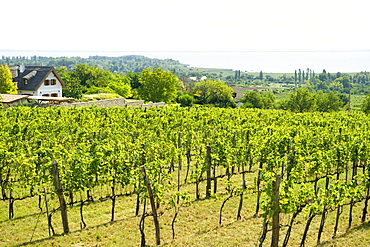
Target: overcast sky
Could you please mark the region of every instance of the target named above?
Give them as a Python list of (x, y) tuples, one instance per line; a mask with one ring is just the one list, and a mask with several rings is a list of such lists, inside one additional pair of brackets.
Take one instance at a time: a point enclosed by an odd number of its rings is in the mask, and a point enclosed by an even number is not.
[(368, 14), (370, 2), (366, 0), (312, 0), (308, 1), (294, 0), (174, 0), (65, 0), (61, 1), (39, 0), (2, 1), (0, 10), (2, 19), (0, 42), (0, 49), (43, 50), (77, 50), (100, 51), (233, 51), (340, 50), (370, 50), (369, 19)]

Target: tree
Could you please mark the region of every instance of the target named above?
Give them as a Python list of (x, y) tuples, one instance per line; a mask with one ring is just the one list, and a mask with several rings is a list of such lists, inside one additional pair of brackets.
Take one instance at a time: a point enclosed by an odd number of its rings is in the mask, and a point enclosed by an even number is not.
[(342, 87), (347, 89), (351, 87), (351, 81), (349, 76), (342, 76), (344, 77), (339, 77), (334, 80), (334, 82), (339, 83), (343, 86)]
[(77, 64), (72, 71), (68, 71), (66, 67), (62, 66), (57, 68), (58, 72), (62, 78), (66, 85), (66, 87), (63, 91), (65, 96), (80, 99), (82, 95), (88, 91), (101, 91), (115, 93), (127, 98), (132, 96), (131, 90), (130, 81), (129, 77), (121, 74), (111, 73), (110, 71), (106, 70), (93, 66), (89, 66), (85, 64)]
[(149, 68), (143, 70), (140, 78), (139, 79), (139, 83), (142, 85), (136, 89), (139, 97), (145, 101), (162, 102), (166, 102), (166, 103), (174, 101), (176, 99), (179, 85), (179, 79), (175, 75), (160, 68), (157, 68), (153, 70)]
[(193, 106), (193, 105), (195, 101), (194, 97), (188, 94), (184, 94), (180, 96), (179, 95), (177, 102), (178, 100), (178, 104), (179, 102), (181, 107)]
[(315, 106), (315, 99), (314, 94), (310, 92), (307, 88), (298, 88), (296, 92), (291, 93), (285, 107), (286, 108), (292, 111), (299, 112), (306, 112), (314, 110)]
[(81, 86), (80, 80), (78, 78), (74, 77), (73, 78), (73, 73), (69, 72), (66, 66), (60, 66), (59, 67), (55, 67), (58, 73), (66, 84), (66, 88), (63, 88), (63, 94), (65, 97), (69, 97), (78, 99), (82, 98), (83, 94), (83, 92), (87, 90), (86, 87)]
[(341, 109), (345, 104), (346, 103), (341, 100), (340, 96), (333, 92), (326, 93), (322, 93), (322, 91), (320, 91), (316, 94), (315, 95), (317, 111), (324, 112), (328, 112), (337, 111)]
[(111, 89), (116, 93), (123, 97), (128, 98), (132, 96), (131, 88), (130, 83), (130, 79), (126, 76), (119, 74), (112, 73), (110, 76), (110, 81), (107, 87)]
[(324, 71), (318, 75), (318, 79), (323, 82), (326, 82), (324, 81), (328, 80), (328, 76), (326, 72), (326, 70), (322, 70)]
[[(78, 79), (76, 78), (70, 78), (66, 84), (66, 88), (64, 89), (63, 90), (63, 95), (66, 97), (71, 97), (77, 99), (78, 99), (82, 98), (84, 90), (85, 91), (86, 91), (86, 87), (81, 86), (81, 85)], [(65, 81), (67, 81), (63, 79), (65, 78), (62, 79)]]
[(141, 86), (140, 81), (139, 83), (140, 73), (136, 73), (128, 72), (127, 75), (130, 84), (132, 89), (135, 89)]
[(13, 83), (12, 74), (8, 66), (9, 65), (0, 65), (0, 93), (5, 94), (16, 94), (18, 93), (17, 89), (18, 89), (14, 82)]
[(240, 100), (243, 104), (243, 108), (263, 108), (263, 105), (261, 95), (255, 90), (254, 90), (245, 94)]
[(116, 80), (116, 75), (107, 70), (105, 70), (95, 66), (89, 66), (85, 64), (79, 64), (75, 66), (74, 65), (74, 69), (71, 72), (71, 77), (73, 77), (77, 78), (80, 82), (82, 86), (92, 87), (93, 86), (100, 87), (104, 87), (108, 86), (109, 83)]
[(109, 83), (108, 88), (112, 89), (113, 91), (123, 97), (128, 98), (132, 96), (131, 89), (130, 85), (121, 81), (115, 81), (117, 82), (113, 82)]
[(261, 70), (259, 74), (259, 79), (262, 80), (263, 80), (263, 72)]
[(201, 104), (212, 104), (216, 106), (223, 107), (235, 107), (236, 105), (232, 97), (233, 89), (226, 85), (222, 81), (216, 80), (212, 80), (208, 79), (202, 81), (195, 84), (193, 90), (198, 97), (198, 102)]
[(367, 114), (369, 114), (370, 112), (370, 94), (367, 94), (364, 101), (363, 102), (361, 108), (361, 110)]
[(260, 94), (255, 90), (254, 90), (245, 94), (240, 100), (240, 101), (244, 103), (242, 108), (255, 108), (266, 109), (273, 108), (275, 99), (274, 95), (271, 93), (266, 93)]

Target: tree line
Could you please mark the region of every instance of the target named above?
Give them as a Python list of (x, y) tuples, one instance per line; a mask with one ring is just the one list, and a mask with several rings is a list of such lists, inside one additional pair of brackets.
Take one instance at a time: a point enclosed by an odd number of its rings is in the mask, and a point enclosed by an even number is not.
[(222, 82), (218, 80), (212, 80), (210, 79), (186, 86), (172, 71), (166, 71), (161, 68), (147, 68), (140, 72), (129, 72), (124, 74), (118, 73), (113, 73), (95, 66), (89, 66), (85, 64), (80, 64), (75, 66), (70, 71), (65, 67), (57, 67), (58, 71), (66, 84), (66, 88), (63, 95), (77, 98), (81, 98), (83, 94), (91, 94), (100, 92), (109, 93), (115, 93), (123, 97), (139, 99), (156, 102), (178, 102), (183, 106), (191, 106), (195, 103), (206, 105), (214, 105), (222, 107), (236, 107), (232, 97), (233, 90)]
[(258, 73), (251, 73), (239, 70), (231, 71), (227, 70), (216, 73), (211, 70), (195, 70), (191, 67), (176, 60), (170, 59), (162, 59), (150, 58), (138, 55), (128, 55), (119, 57), (97, 56), (89, 56), (88, 58), (74, 57), (55, 57), (33, 56), (29, 57), (23, 56), (2, 56), (0, 60), (0, 64), (8, 64), (41, 65), (58, 67), (61, 66), (71, 69), (79, 64), (85, 64), (89, 66), (95, 66), (113, 73), (137, 73), (149, 68), (162, 68), (163, 70), (170, 71), (184, 82), (191, 76), (199, 78), (205, 76), (210, 79), (221, 80), (227, 83), (231, 83), (245, 85), (253, 85), (267, 83), (277, 83), (286, 84), (297, 87), (306, 87), (312, 90), (322, 90), (325, 92), (334, 91), (342, 93), (346, 92), (350, 89), (354, 94), (361, 93), (370, 93), (370, 73), (365, 71), (354, 73), (329, 72), (324, 69), (320, 74), (309, 68), (305, 69), (298, 69), (291, 73), (274, 76), (261, 71)]
[(275, 96), (272, 92), (268, 92), (260, 93), (256, 90), (251, 91), (245, 94), (241, 100), (245, 104), (241, 107), (246, 108), (274, 109), (280, 109), (289, 110), (295, 112), (308, 112), (312, 111), (329, 112), (337, 111), (349, 108), (349, 100), (348, 95), (344, 94), (340, 94), (332, 91), (326, 93), (320, 90), (318, 91), (311, 91), (307, 88), (299, 88), (295, 91), (290, 93), (288, 98), (283, 100), (277, 101)]
[(370, 73), (366, 71), (363, 71), (355, 73), (340, 73), (342, 72), (331, 73), (323, 69), (322, 73), (316, 73), (314, 70), (307, 68), (306, 71), (301, 69), (295, 70), (294, 73), (286, 74), (281, 74), (274, 76), (264, 73), (261, 70), (258, 74), (254, 73), (241, 72), (240, 70), (235, 71), (235, 75), (230, 75), (225, 77), (225, 82), (228, 82), (243, 86), (254, 85), (259, 85), (273, 83), (285, 84), (291, 88), (305, 87), (311, 90), (321, 90), (324, 92), (334, 91), (340, 93), (348, 93), (350, 90), (352, 94), (370, 93)]
[[(63, 66), (55, 67), (66, 85), (63, 89), (63, 96), (70, 97), (81, 100), (84, 95), (88, 95), (102, 93), (106, 93), (113, 97), (123, 97), (128, 98), (141, 99), (146, 101), (171, 103), (178, 102), (183, 106), (191, 106), (195, 103), (206, 105), (213, 105), (221, 107), (236, 107), (232, 97), (233, 90), (222, 82), (218, 80), (212, 80), (210, 79), (185, 86), (183, 82), (171, 71), (167, 71), (161, 68), (147, 68), (139, 72), (115, 73), (97, 66), (90, 66), (86, 64), (78, 64), (70, 68)], [(0, 93), (13, 94), (17, 94), (17, 88), (14, 84), (10, 70), (7, 65), (0, 65)]]
[[(142, 56), (132, 55), (119, 57), (91, 56), (87, 58), (73, 57), (69, 58), (65, 57), (56, 58), (35, 56), (29, 57), (20, 56), (16, 57), (1, 57), (0, 64), (35, 64), (55, 66), (66, 84), (63, 94), (68, 97), (79, 99), (85, 94), (95, 94), (99, 92), (115, 94), (123, 97), (141, 99), (148, 101), (178, 102), (183, 106), (191, 106), (195, 103), (206, 105), (214, 105), (220, 107), (236, 107), (232, 97), (233, 91), (222, 82), (240, 85), (257, 85), (263, 83), (279, 83), (290, 85), (290, 89), (296, 89), (290, 94), (290, 99), (276, 102), (274, 95), (269, 94), (263, 95), (253, 92), (247, 93), (242, 101), (245, 107), (286, 109), (296, 111), (334, 111), (346, 108), (349, 102), (349, 94), (370, 93), (370, 72), (350, 73), (330, 73), (325, 70), (318, 74), (311, 69), (299, 69), (289, 75), (284, 74), (274, 77), (261, 71), (257, 74), (249, 73), (236, 70), (233, 75), (224, 76), (222, 72), (218, 73), (203, 71), (195, 71), (187, 66), (173, 59), (153, 59)], [(189, 76), (194, 76), (198, 79), (205, 75), (209, 80), (195, 83), (189, 80)], [(298, 105), (294, 102), (293, 98), (300, 100)]]
[(170, 71), (181, 71), (186, 70), (188, 66), (179, 62), (179, 61), (171, 59), (164, 59), (150, 58), (138, 55), (128, 55), (126, 56), (115, 57), (99, 56), (89, 56), (88, 58), (74, 57), (57, 57), (33, 56), (29, 57), (23, 56), (15, 56), (11, 57), (7, 56), (2, 56), (0, 60), (0, 64), (14, 64), (35, 65), (52, 66), (56, 67), (63, 66), (70, 69), (79, 64), (85, 64), (89, 66), (96, 66), (114, 73), (140, 72), (148, 67), (151, 68), (158, 67)]

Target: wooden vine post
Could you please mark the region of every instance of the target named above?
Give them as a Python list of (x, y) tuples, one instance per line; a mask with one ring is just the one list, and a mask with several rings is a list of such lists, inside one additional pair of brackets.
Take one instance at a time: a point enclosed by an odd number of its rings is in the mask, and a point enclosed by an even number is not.
[(150, 184), (146, 172), (145, 165), (141, 166), (142, 175), (143, 175), (149, 198), (152, 210), (153, 217), (156, 233), (156, 244), (159, 245), (160, 245), (160, 228), (158, 219), (157, 210), (154, 198)]
[(60, 205), (62, 219), (64, 234), (68, 234), (70, 232), (68, 223), (67, 210), (66, 203), (64, 197), (59, 175), (58, 164), (56, 161), (53, 161), (52, 164), (52, 169), (55, 185), (56, 190)]
[(182, 133), (179, 133), (178, 136), (178, 141), (177, 148), (179, 149), (178, 160), (179, 158), (178, 171), (178, 191), (180, 191), (181, 184), (180, 179), (181, 172), (182, 166), (182, 159), (181, 155), (182, 143), (181, 139), (182, 137)]
[(47, 191), (45, 187), (44, 190), (44, 196), (46, 211), (47, 216), (48, 228), (49, 237), (51, 237), (51, 223), (49, 219), (49, 211), (47, 197)]
[(210, 198), (211, 194), (211, 162), (212, 164), (211, 157), (211, 146), (207, 145), (206, 160), (206, 168), (207, 166), (206, 177), (207, 181), (206, 182), (206, 198)]
[(279, 213), (280, 209), (279, 200), (280, 195), (279, 190), (281, 179), (281, 175), (275, 175), (276, 180), (273, 184), (274, 193), (273, 198), (273, 209), (272, 228), (272, 238), (271, 247), (278, 247), (279, 239), (279, 232), (280, 228), (279, 217)]

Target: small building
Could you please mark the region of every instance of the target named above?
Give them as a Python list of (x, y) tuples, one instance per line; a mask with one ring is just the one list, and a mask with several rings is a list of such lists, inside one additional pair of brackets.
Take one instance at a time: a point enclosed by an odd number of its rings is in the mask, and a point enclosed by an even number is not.
[(18, 94), (23, 95), (37, 96), (52, 97), (62, 97), (62, 89), (66, 87), (64, 83), (53, 66), (47, 66), (25, 65), (17, 65), (15, 66), (9, 66), (12, 73), (13, 80), (16, 84), (18, 88)]
[(27, 95), (22, 95), (4, 94), (0, 94), (0, 102), (3, 106), (4, 110), (5, 109), (9, 107), (13, 106), (20, 103), (26, 103), (29, 96)]

